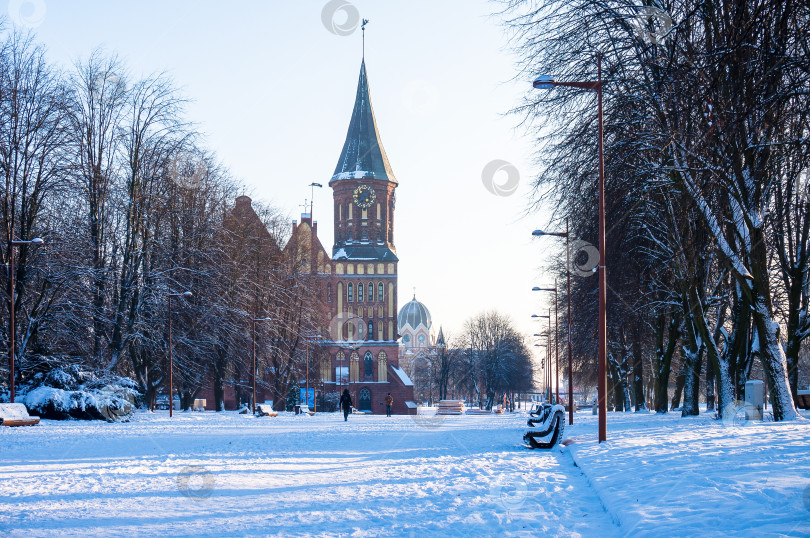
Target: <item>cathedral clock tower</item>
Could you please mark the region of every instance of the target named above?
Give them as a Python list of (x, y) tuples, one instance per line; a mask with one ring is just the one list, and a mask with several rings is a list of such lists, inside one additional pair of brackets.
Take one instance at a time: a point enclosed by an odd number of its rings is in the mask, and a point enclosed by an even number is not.
[(393, 237), (395, 196), (397, 184), (379, 135), (370, 99), (365, 65), (362, 61), (355, 103), (346, 139), (336, 169), (329, 183), (334, 192), (334, 236), (333, 259), (370, 259), (397, 262)]
[(398, 358), (397, 258), (394, 240), (395, 191), (398, 185), (380, 138), (371, 102), (364, 59), (361, 64), (355, 102), (346, 138), (335, 170), (328, 185), (333, 189), (334, 211), (334, 242), (331, 259), (332, 272), (328, 291), (330, 319), (332, 370), (335, 374), (333, 382), (338, 390), (348, 389), (358, 410), (375, 413), (385, 409), (381, 405), (389, 392), (393, 396), (395, 413), (414, 413), (413, 384), (399, 367)]

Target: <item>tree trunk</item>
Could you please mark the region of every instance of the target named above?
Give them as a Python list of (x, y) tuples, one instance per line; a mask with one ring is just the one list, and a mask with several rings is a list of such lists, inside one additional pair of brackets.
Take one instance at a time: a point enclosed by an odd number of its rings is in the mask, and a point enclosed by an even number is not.
[(632, 350), (633, 364), (633, 386), (635, 401), (635, 412), (646, 412), (647, 410), (643, 379), (643, 358), (641, 332), (640, 326), (636, 325), (633, 332), (634, 341)]
[[(659, 316), (656, 327), (656, 368), (655, 391), (655, 411), (658, 413), (667, 413), (668, 409), (668, 386), (671, 369), (671, 363), (677, 344), (680, 321), (678, 315), (674, 314), (670, 319), (666, 347), (663, 346), (664, 331), (666, 326), (664, 315)], [(673, 397), (673, 407), (675, 407), (675, 400)]]
[(700, 373), (702, 365), (703, 350), (702, 346), (698, 349), (684, 350), (684, 354), (686, 366), (683, 394), (683, 404), (681, 408), (682, 417), (689, 416), (695, 416), (699, 414), (699, 389)]
[(790, 420), (798, 418), (788, 378), (788, 370), (786, 358), (780, 340), (780, 328), (778, 322), (773, 320), (768, 307), (762, 300), (758, 299), (754, 304), (753, 317), (754, 324), (758, 335), (760, 358), (765, 372), (773, 415), (775, 421)]
[(683, 390), (686, 377), (686, 366), (682, 351), (681, 356), (681, 365), (676, 378), (676, 385), (671, 404), (671, 410), (680, 410)]

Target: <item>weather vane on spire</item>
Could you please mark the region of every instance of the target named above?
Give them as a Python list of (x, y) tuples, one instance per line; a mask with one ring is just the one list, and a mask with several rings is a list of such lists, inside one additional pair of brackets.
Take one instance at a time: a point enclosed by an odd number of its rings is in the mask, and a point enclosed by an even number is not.
[(364, 18), (362, 21), (361, 27), (362, 33), (362, 48), (363, 46), (362, 52), (363, 58), (364, 60), (365, 40), (365, 26), (368, 24), (369, 20)]

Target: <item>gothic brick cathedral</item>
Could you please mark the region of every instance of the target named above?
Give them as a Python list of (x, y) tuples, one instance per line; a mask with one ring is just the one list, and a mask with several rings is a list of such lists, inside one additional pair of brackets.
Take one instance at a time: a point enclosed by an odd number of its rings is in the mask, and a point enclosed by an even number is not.
[(317, 225), (308, 213), (302, 214), (301, 223), (293, 223), (293, 237), (310, 243), (312, 270), (323, 278), (323, 292), (329, 317), (327, 343), (329, 359), (322, 361), (319, 374), (323, 389), (327, 392), (349, 389), (358, 410), (375, 413), (384, 412), (383, 402), (389, 391), (394, 397), (394, 413), (415, 413), (413, 384), (399, 365), (397, 307), (397, 258), (394, 242), (395, 191), (398, 185), (380, 138), (371, 104), (364, 60), (361, 66), (355, 102), (346, 138), (337, 166), (328, 185), (333, 189), (334, 211), (334, 244), (329, 257), (317, 236)]

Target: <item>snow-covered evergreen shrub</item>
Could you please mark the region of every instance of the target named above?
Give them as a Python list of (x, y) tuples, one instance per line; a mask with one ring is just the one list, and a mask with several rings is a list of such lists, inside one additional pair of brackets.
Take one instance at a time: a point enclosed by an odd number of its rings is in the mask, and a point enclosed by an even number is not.
[(56, 368), (43, 375), (38, 373), (30, 383), (20, 388), (20, 398), (25, 404), (30, 414), (49, 419), (63, 420), (72, 418), (76, 419), (118, 421), (128, 421), (133, 413), (135, 400), (140, 396), (135, 380), (114, 376), (100, 378), (89, 372), (80, 370), (78, 366), (73, 365), (65, 368)]

